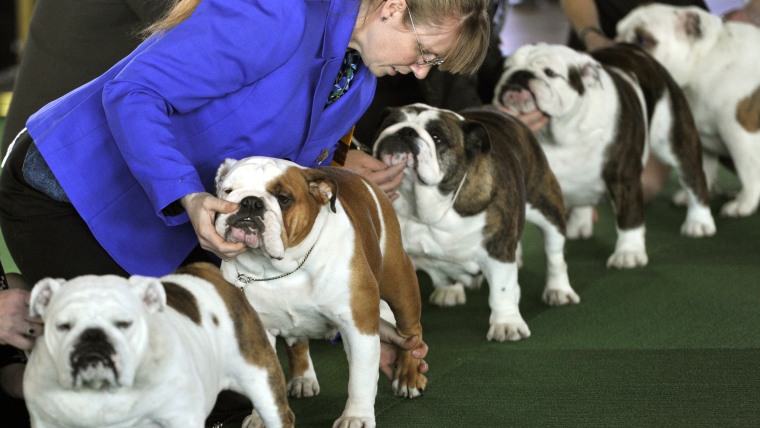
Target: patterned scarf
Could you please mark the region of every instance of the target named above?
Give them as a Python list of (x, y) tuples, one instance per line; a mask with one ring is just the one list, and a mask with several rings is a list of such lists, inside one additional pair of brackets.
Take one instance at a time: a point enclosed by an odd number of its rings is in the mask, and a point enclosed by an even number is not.
[(346, 51), (338, 76), (337, 74), (332, 91), (330, 93), (325, 107), (329, 106), (337, 100), (348, 91), (351, 81), (353, 78), (361, 58), (359, 54), (356, 50), (350, 49)]

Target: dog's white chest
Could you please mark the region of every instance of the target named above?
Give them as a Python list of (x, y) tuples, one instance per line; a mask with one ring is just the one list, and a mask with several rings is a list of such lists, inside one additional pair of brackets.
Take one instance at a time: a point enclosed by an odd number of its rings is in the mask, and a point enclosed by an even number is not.
[(318, 285), (312, 282), (308, 274), (299, 272), (288, 278), (279, 280), (282, 286), (275, 286), (279, 282), (274, 281), (267, 283), (251, 283), (245, 289), (246, 296), (259, 315), (266, 330), (273, 335), (291, 338), (330, 338), (335, 335), (336, 329), (329, 316), (330, 309), (329, 302), (341, 301), (345, 299), (344, 293), (333, 290), (329, 293), (332, 298), (324, 299), (328, 294), (323, 293)]

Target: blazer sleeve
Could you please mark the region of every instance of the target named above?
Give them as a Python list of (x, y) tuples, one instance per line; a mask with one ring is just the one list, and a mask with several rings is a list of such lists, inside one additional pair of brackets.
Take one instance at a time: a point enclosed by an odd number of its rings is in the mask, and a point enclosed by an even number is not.
[(161, 211), (175, 200), (189, 193), (205, 191), (193, 165), (183, 154), (171, 130), (171, 116), (201, 109), (212, 101), (238, 91), (277, 69), (288, 60), (299, 44), (305, 23), (305, 6), (299, 1), (243, 0), (203, 0), (190, 17), (174, 28), (145, 42), (145, 46), (115, 78), (105, 84), (102, 99), (109, 128), (118, 147), (129, 168), (150, 199), (158, 216), (171, 223), (177, 220), (165, 218)]

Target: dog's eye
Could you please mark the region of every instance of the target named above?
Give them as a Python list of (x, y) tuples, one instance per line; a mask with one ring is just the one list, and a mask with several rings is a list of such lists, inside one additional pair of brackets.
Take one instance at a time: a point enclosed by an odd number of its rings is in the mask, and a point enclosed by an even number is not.
[(549, 68), (546, 68), (543, 70), (546, 76), (552, 78), (552, 77), (556, 77), (557, 75), (553, 70)]
[(643, 48), (646, 49), (652, 48), (654, 46), (654, 42), (651, 38), (644, 36), (640, 34), (637, 34), (634, 43)]
[(278, 201), (278, 202), (281, 206), (285, 206), (289, 205), (292, 201), (292, 199), (289, 195), (280, 193), (282, 194), (275, 195)]
[(60, 323), (56, 325), (57, 330), (61, 332), (66, 332), (70, 330), (71, 330), (71, 323), (67, 322), (63, 322), (65, 323)]
[(439, 134), (434, 134), (436, 133), (432, 134), (431, 133), (431, 138), (432, 138), (435, 144), (440, 144), (442, 140)]
[(125, 330), (129, 328), (132, 324), (132, 321), (116, 321), (114, 324), (118, 329)]
[(222, 194), (227, 195), (229, 195), (231, 193), (232, 189), (230, 188), (226, 188), (222, 190)]

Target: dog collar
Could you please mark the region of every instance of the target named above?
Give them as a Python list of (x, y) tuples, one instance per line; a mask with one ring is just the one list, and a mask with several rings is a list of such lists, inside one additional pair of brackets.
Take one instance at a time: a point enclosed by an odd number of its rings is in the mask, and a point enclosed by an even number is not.
[(315, 247), (321, 237), (322, 229), (311, 247), (296, 268), (289, 272), (272, 277), (266, 278), (256, 278), (247, 274), (238, 272), (239, 271), (236, 265), (235, 268), (237, 275), (237, 281), (244, 285), (238, 287), (243, 293), (251, 282), (259, 282), (276, 280), (290, 275), (296, 272), (303, 266)]

